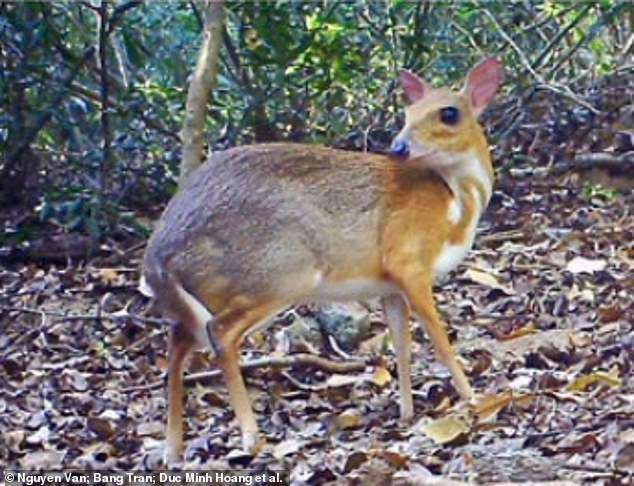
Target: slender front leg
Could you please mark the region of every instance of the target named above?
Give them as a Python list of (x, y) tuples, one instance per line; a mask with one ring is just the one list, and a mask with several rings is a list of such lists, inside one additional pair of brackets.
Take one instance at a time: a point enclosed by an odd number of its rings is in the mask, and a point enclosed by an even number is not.
[(410, 420), (413, 416), (413, 404), (411, 384), (411, 336), (409, 318), (410, 313), (408, 304), (402, 295), (392, 295), (383, 298), (381, 302), (386, 320), (391, 333), (397, 360), (397, 369), (399, 382), (400, 404), (400, 414), (402, 420)]
[(440, 319), (436, 310), (431, 283), (425, 279), (420, 277), (423, 273), (418, 273), (409, 278), (405, 278), (402, 283), (408, 298), (416, 314), (420, 317), (439, 359), (451, 372), (457, 391), (464, 400), (473, 402), (474, 393), (464, 372), (456, 357), (447, 335), (444, 324)]

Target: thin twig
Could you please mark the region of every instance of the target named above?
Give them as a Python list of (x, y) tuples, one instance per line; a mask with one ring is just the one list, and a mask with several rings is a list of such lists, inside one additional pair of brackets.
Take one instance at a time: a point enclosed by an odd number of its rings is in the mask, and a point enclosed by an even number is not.
[(551, 91), (580, 105), (586, 108), (596, 114), (602, 113), (597, 108), (574, 93), (569, 87), (562, 85), (558, 83), (544, 83), (536, 85), (536, 89), (540, 90), (539, 89)]
[(499, 33), (518, 55), (522, 63), (526, 69), (535, 79), (541, 83), (545, 83), (543, 77), (536, 72), (531, 65), (531, 64), (526, 55), (519, 47), (506, 31), (504, 30), (495, 17), (489, 10), (483, 7), (476, 1), (475, 3), (480, 6), (485, 14), (492, 22)]
[(93, 5), (88, 1), (82, 0), (80, 0), (78, 3), (83, 6), (95, 12), (98, 12), (98, 8)]
[(498, 243), (508, 241), (519, 240), (527, 238), (526, 231), (522, 230), (510, 230), (508, 231), (498, 232), (481, 236), (477, 238), (477, 243), (480, 245), (486, 245), (494, 243)]
[(38, 134), (51, 119), (55, 110), (65, 98), (68, 93), (70, 87), (75, 78), (79, 73), (82, 67), (92, 56), (95, 51), (94, 46), (86, 48), (74, 67), (65, 80), (60, 83), (62, 87), (55, 99), (42, 111), (42, 115), (34, 124), (31, 129), (26, 132), (22, 138), (22, 142), (13, 153), (6, 158), (12, 163), (19, 159), (28, 148)]
[(500, 34), (519, 56), (521, 62), (525, 68), (535, 79), (538, 82), (537, 89), (543, 89), (551, 91), (560, 95), (590, 110), (597, 115), (600, 111), (588, 102), (584, 100), (574, 93), (569, 87), (558, 84), (554, 84), (546, 82), (545, 78), (534, 69), (525, 53), (519, 47), (510, 36), (502, 27), (492, 13), (485, 8), (481, 7), (486, 16), (490, 19)]
[(456, 21), (452, 19), (452, 27), (465, 36), (469, 42), (470, 45), (480, 54), (484, 53), (483, 52), (482, 48), (479, 46), (474, 38), (469, 32), (468, 30), (463, 27)]
[(609, 22), (624, 8), (628, 6), (628, 2), (624, 2), (621, 4), (618, 3), (605, 14), (589, 29), (585, 31), (577, 43), (566, 52), (563, 56), (549, 71), (547, 75), (549, 78), (554, 75), (564, 63), (568, 61), (577, 50), (585, 44), (589, 43), (600, 34)]
[(540, 52), (535, 60), (532, 64), (532, 68), (537, 69), (541, 63), (555, 46), (564, 38), (566, 34), (578, 24), (586, 15), (592, 6), (592, 4), (588, 4), (569, 24), (556, 34), (545, 48)]
[(0, 306), (0, 310), (8, 312), (19, 312), (23, 313), (44, 315), (59, 318), (59, 320), (73, 321), (80, 320), (99, 320), (118, 321), (122, 319), (129, 319), (136, 322), (158, 325), (168, 325), (169, 321), (165, 319), (144, 317), (132, 314), (117, 315), (108, 313), (94, 314), (73, 314), (69, 315), (62, 312), (52, 311), (46, 311), (39, 309), (26, 307), (8, 306)]
[(614, 468), (612, 469), (605, 467), (597, 467), (589, 466), (581, 464), (576, 465), (574, 464), (565, 464), (562, 466), (566, 469), (594, 473), (600, 477), (608, 477), (619, 476), (623, 477), (632, 476), (632, 473), (630, 471), (618, 469)]

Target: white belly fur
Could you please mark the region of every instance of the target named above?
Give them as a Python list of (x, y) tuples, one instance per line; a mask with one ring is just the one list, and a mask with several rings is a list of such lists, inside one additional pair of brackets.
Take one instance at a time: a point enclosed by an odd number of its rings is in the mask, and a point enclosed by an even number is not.
[(307, 296), (307, 300), (316, 301), (341, 301), (366, 300), (377, 297), (398, 293), (399, 289), (393, 283), (386, 281), (363, 279), (354, 279), (346, 281), (333, 283), (334, 282), (323, 281)]

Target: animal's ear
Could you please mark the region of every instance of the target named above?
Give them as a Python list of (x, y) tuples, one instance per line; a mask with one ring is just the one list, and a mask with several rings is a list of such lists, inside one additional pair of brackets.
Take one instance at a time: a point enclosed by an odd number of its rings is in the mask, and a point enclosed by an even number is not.
[(474, 66), (468, 74), (464, 90), (468, 96), (474, 113), (479, 116), (493, 99), (504, 78), (504, 75), (502, 63), (496, 58), (489, 58)]
[(428, 90), (428, 87), (424, 80), (409, 70), (401, 69), (399, 77), (400, 83), (409, 101), (413, 104), (423, 98)]

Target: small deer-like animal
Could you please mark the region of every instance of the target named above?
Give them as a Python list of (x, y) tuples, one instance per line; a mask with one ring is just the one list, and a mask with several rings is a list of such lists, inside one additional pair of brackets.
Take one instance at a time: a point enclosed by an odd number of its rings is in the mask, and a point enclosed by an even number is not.
[(413, 415), (410, 369), (410, 306), (421, 321), (441, 361), (448, 367), (461, 398), (471, 401), (473, 392), (456, 357), (435, 307), (432, 286), (436, 278), (455, 268), (473, 243), (476, 225), (492, 193), (493, 173), (487, 142), (477, 118), (493, 98), (504, 76), (500, 61), (489, 59), (472, 68), (461, 91), (433, 88), (413, 73), (401, 71), (400, 82), (411, 104), (407, 107), (405, 126), (392, 143), (392, 157), (305, 145), (280, 143), (244, 146), (213, 154), (205, 164), (192, 173), (179, 193), (170, 202), (148, 244), (144, 258), (141, 291), (154, 297), (163, 312), (175, 320), (169, 337), (168, 412), (166, 439), (166, 462), (180, 461), (183, 445), (183, 367), (190, 350), (199, 347), (211, 347), (223, 373), (232, 406), (241, 427), (243, 448), (254, 453), (262, 446), (255, 417), (239, 367), (239, 346), (244, 336), (290, 305), (307, 301), (354, 300), (381, 297), (385, 316), (393, 338), (397, 362), (401, 417), (409, 420)]

